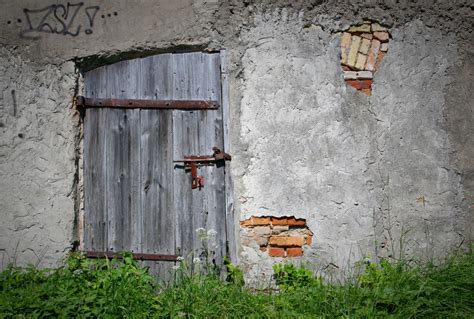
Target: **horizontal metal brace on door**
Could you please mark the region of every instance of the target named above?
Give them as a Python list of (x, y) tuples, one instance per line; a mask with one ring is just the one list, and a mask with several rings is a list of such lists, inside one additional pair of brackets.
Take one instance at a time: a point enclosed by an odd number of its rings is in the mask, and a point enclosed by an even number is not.
[[(135, 260), (158, 261), (177, 261), (178, 259), (179, 255), (173, 255), (153, 254), (137, 253), (133, 253), (133, 257)], [(114, 258), (119, 259), (123, 259), (123, 255), (119, 253), (107, 251), (106, 252), (100, 251), (86, 251), (85, 253), (87, 258), (108, 258), (110, 259)]]
[(219, 105), (218, 101), (212, 100), (154, 100), (132, 99), (109, 99), (91, 98), (80, 96), (76, 96), (76, 106), (83, 108), (133, 108), (156, 109), (168, 109), (191, 110), (215, 110), (219, 108)]

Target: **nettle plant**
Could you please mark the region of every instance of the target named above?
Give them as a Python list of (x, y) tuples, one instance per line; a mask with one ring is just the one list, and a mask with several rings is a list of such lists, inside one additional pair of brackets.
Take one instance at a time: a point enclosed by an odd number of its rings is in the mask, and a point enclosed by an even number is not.
[(279, 263), (273, 265), (274, 275), (273, 275), (276, 282), (281, 291), (285, 292), (292, 291), (299, 288), (317, 285), (322, 283), (320, 278), (316, 278), (312, 271), (303, 265), (296, 266), (296, 265), (289, 263)]

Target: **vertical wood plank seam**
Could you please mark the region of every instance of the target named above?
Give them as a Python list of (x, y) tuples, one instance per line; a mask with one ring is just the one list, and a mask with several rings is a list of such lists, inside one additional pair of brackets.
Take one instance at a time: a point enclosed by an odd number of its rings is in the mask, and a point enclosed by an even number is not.
[[(227, 239), (229, 243), (229, 249), (230, 259), (234, 262), (238, 262), (238, 256), (237, 252), (238, 248), (237, 240), (238, 236), (237, 237), (238, 232), (236, 226), (233, 197), (233, 182), (231, 174), (231, 163), (226, 161), (224, 170), (225, 178), (225, 188), (226, 210), (225, 214), (226, 216), (226, 221)], [(226, 49), (221, 49), (220, 54), (221, 64), (220, 62), (221, 74), (221, 96), (223, 119), (224, 151), (230, 153), (231, 153), (229, 130), (230, 130), (230, 112), (229, 93), (228, 70), (228, 66), (227, 53)]]

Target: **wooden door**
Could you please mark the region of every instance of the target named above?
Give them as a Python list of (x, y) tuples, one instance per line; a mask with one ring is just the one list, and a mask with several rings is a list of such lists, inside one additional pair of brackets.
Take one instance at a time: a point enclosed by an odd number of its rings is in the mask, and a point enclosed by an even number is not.
[[(233, 227), (226, 206), (226, 187), (225, 165), (200, 167), (198, 173), (204, 177), (204, 189), (192, 189), (190, 172), (173, 162), (187, 155), (210, 155), (214, 146), (224, 150), (221, 69), (219, 53), (164, 54), (140, 59), (129, 60), (106, 66), (85, 73), (85, 97), (97, 98), (161, 100), (217, 100), (221, 106), (216, 110), (166, 110), (131, 108), (86, 108), (84, 128), (84, 177), (85, 203), (84, 248), (88, 251), (112, 252), (127, 251), (152, 254), (175, 255), (192, 258), (199, 257), (203, 249), (196, 230), (202, 228), (207, 231), (214, 230), (217, 234), (208, 247), (216, 264), (221, 265), (224, 257), (229, 254), (228, 227)], [(154, 272), (167, 277), (173, 262), (147, 262)]]

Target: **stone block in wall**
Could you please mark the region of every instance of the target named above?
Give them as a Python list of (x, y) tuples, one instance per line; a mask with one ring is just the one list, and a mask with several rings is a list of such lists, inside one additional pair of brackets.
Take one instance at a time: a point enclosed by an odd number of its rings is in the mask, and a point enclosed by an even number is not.
[(344, 71), (343, 73), (345, 81), (346, 80), (367, 79), (372, 79), (373, 77), (373, 73), (370, 71)]
[(287, 225), (274, 225), (272, 229), (271, 235), (277, 235), (289, 230), (289, 226)]
[(371, 25), (369, 24), (361, 24), (363, 25), (355, 26), (350, 27), (349, 32), (353, 33), (362, 32), (371, 32)]
[(365, 54), (363, 55), (367, 55), (371, 45), (371, 40), (363, 38), (361, 42), (360, 49), (359, 47), (359, 52)]
[(374, 32), (373, 34), (375, 38), (376, 38), (382, 42), (387, 42), (389, 40), (389, 36), (388, 32)]
[(271, 235), (272, 231), (270, 227), (271, 226), (257, 226), (253, 228), (253, 233), (258, 236), (267, 236)]
[(360, 80), (367, 79), (372, 79), (373, 77), (373, 73), (370, 71), (361, 71), (357, 72), (357, 79), (362, 79)]
[(357, 71), (344, 71), (343, 74), (345, 80), (356, 80), (357, 78)]
[(356, 63), (355, 68), (359, 70), (363, 70), (365, 66), (367, 60), (367, 56), (361, 53), (358, 53), (358, 55)]
[(351, 43), (351, 34), (346, 32), (344, 32), (341, 38), (341, 62), (342, 64), (346, 64), (347, 62), (349, 52)]
[(357, 59), (359, 49), (361, 42), (361, 37), (357, 36), (352, 36), (352, 40), (350, 49), (347, 62), (347, 65), (351, 67), (355, 67)]
[(268, 236), (256, 236), (258, 237), (254, 237), (255, 242), (261, 247), (264, 247), (268, 245)]

